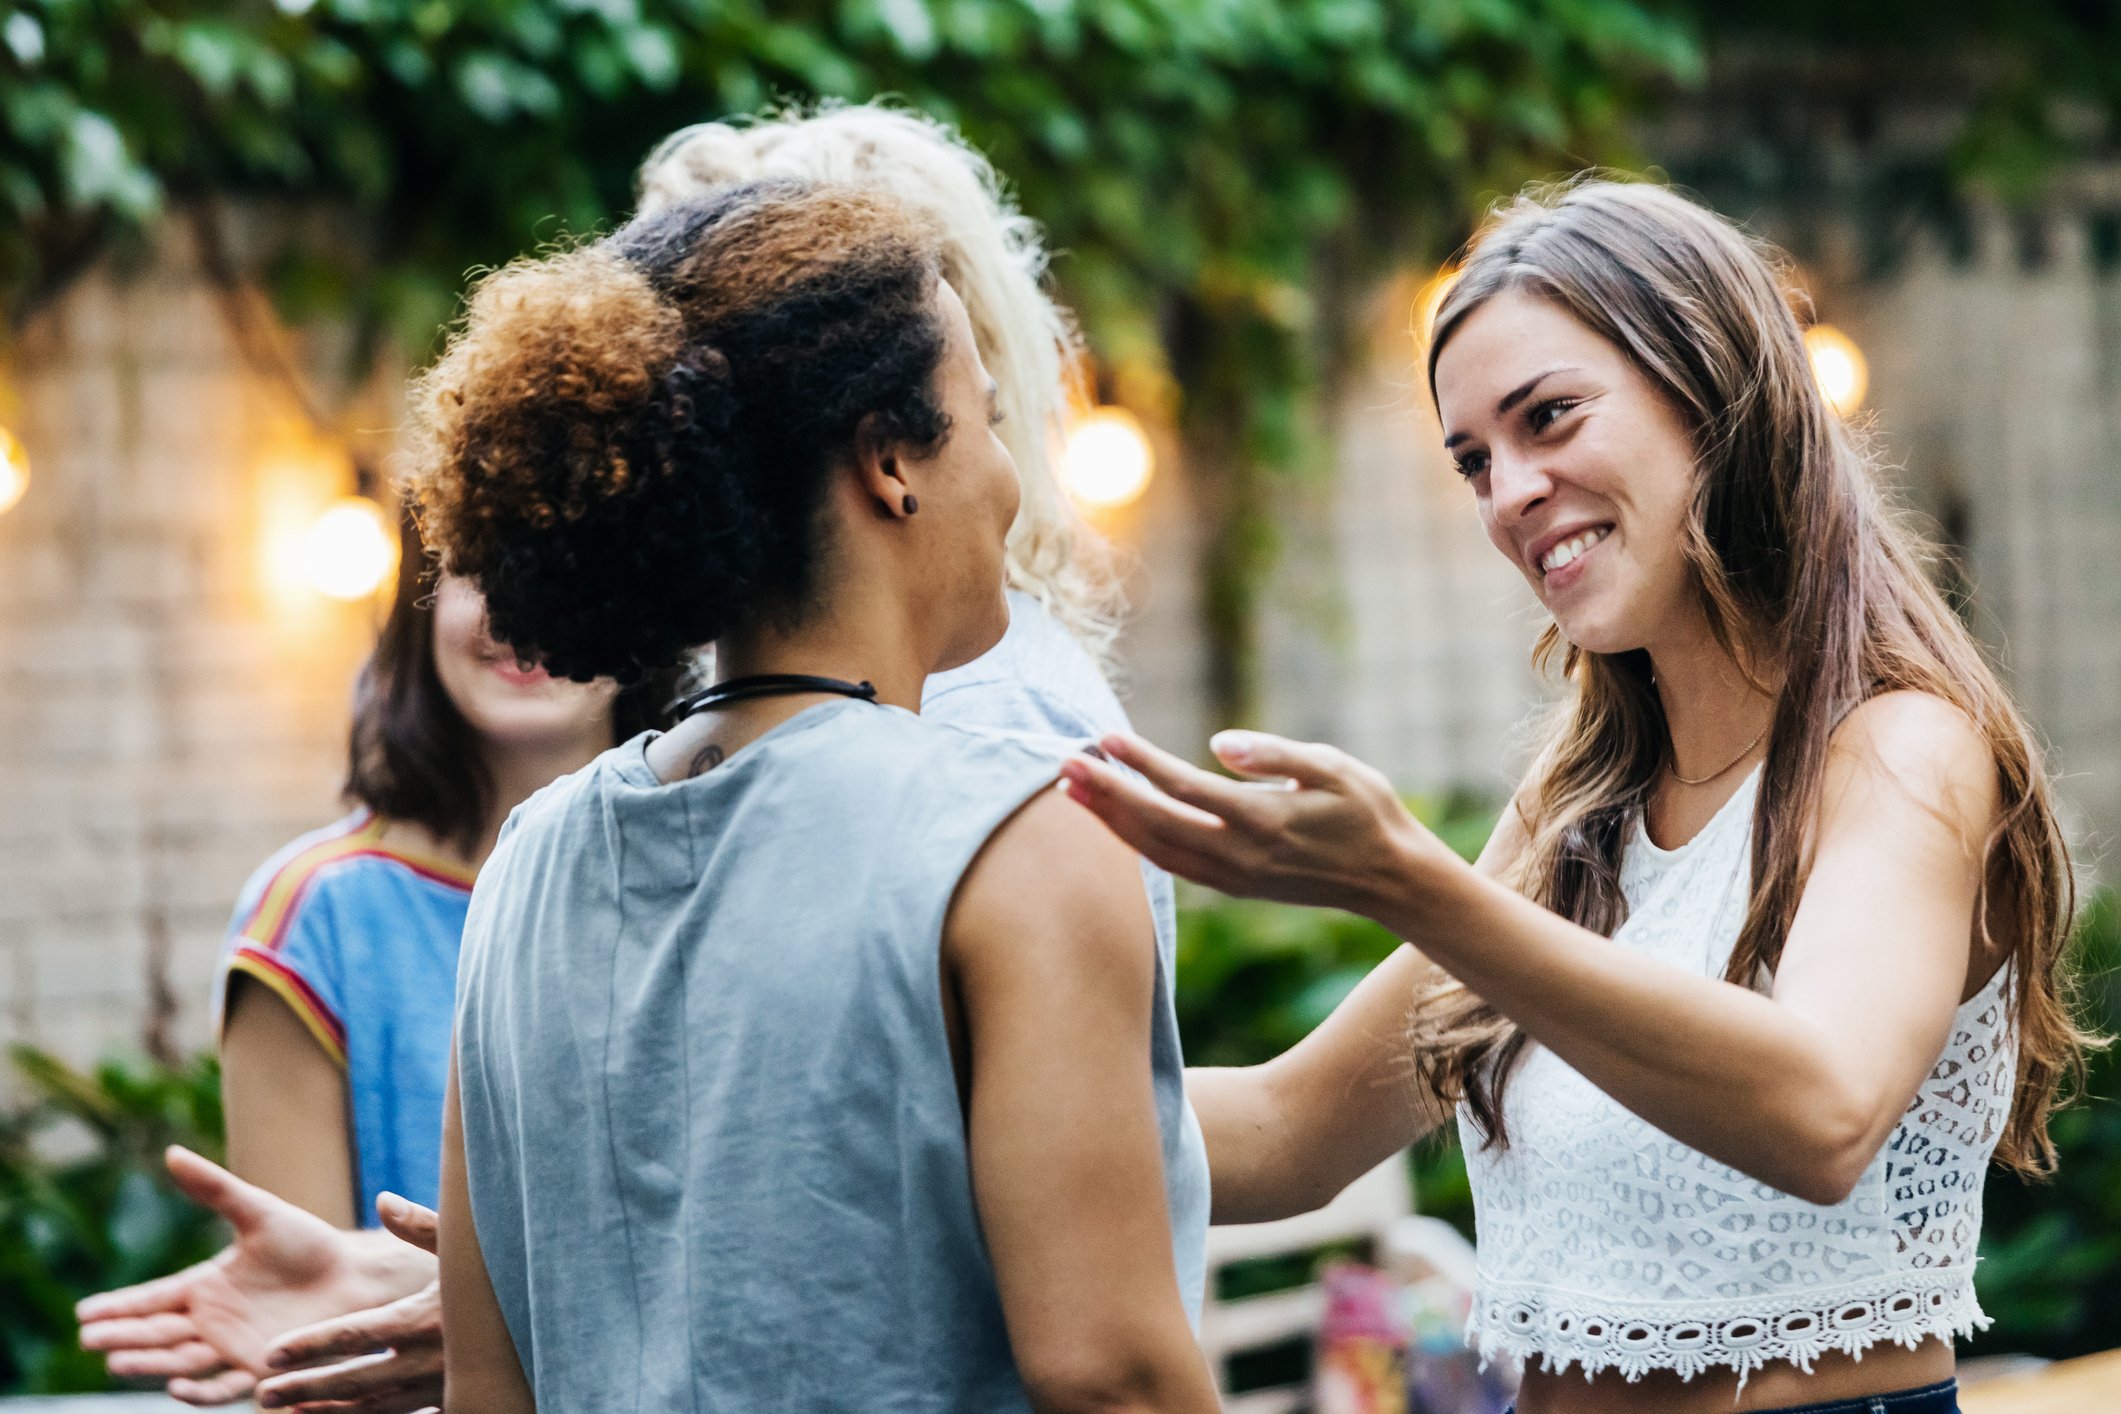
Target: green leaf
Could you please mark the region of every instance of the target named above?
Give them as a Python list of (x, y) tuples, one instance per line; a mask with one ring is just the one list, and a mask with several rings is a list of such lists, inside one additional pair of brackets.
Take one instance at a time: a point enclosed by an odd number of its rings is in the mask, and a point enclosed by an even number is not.
[(937, 28), (925, 0), (874, 0), (878, 17), (901, 55), (913, 61), (925, 60), (935, 53), (938, 42)]
[(636, 74), (647, 88), (657, 92), (667, 92), (674, 88), (681, 75), (681, 60), (676, 40), (670, 31), (659, 26), (628, 26), (620, 34), (622, 46)]
[(44, 56), (45, 44), (43, 28), (33, 16), (18, 10), (0, 26), (0, 39), (23, 67), (33, 67), (41, 63)]
[(542, 73), (491, 51), (476, 51), (466, 56), (456, 67), (456, 89), (468, 107), (492, 124), (503, 124), (519, 112), (532, 117), (553, 117), (562, 107), (562, 97), (556, 85)]

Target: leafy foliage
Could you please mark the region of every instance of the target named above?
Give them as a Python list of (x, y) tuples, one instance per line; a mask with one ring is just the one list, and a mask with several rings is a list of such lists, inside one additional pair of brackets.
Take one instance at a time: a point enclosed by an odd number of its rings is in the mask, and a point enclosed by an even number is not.
[(1712, 44), (1791, 45), (1881, 62), (1869, 78), (1882, 89), (1936, 83), (1941, 76), (1963, 89), (1968, 100), (1964, 120), (1947, 153), (1951, 177), (2017, 199), (2034, 196), (2067, 161), (2111, 157), (2121, 136), (2121, 9), (2102, 3), (1995, 4), (1990, 0), (1871, 0), (1856, 6), (1829, 0), (1720, 0), (1690, 5)]
[(1018, 183), (1024, 207), (1050, 229), (1066, 293), (1128, 396), (1176, 416), (1210, 508), (1208, 619), (1218, 649), (1219, 721), (1248, 714), (1252, 587), (1272, 546), (1266, 475), (1299, 469), (1332, 339), (1339, 294), (1385, 259), (1433, 257), (1458, 239), (1479, 187), (1615, 154), (1618, 120), (1645, 84), (1692, 76), (1699, 64), (1685, 27), (1642, 0), (779, 0), (23, 0), (0, 25), (0, 288), (17, 316), (113, 238), (141, 231), (172, 203), (240, 194), (333, 205), (345, 218), (263, 254), (285, 311), (347, 311), (426, 350), (470, 267), (503, 261), (543, 238), (596, 228), (631, 206), (633, 168), (656, 140), (679, 126), (776, 102), (894, 95), (958, 125)]
[(86, 1075), (33, 1048), (15, 1047), (11, 1057), (32, 1098), (14, 1113), (0, 1113), (0, 1393), (53, 1393), (104, 1389), (103, 1357), (79, 1350), (71, 1307), (82, 1295), (168, 1273), (211, 1254), (223, 1239), (215, 1220), (177, 1193), (165, 1178), (160, 1154), (167, 1144), (181, 1143), (218, 1158), (222, 1132), (218, 1065), (206, 1056), (180, 1069), (107, 1062)]

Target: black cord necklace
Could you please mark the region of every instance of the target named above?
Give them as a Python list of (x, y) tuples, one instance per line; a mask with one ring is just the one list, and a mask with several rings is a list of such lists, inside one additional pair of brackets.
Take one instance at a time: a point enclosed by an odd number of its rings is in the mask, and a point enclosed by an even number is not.
[(724, 680), (704, 690), (681, 699), (671, 707), (675, 720), (682, 721), (702, 711), (738, 701), (770, 696), (828, 693), (873, 703), (877, 701), (877, 689), (867, 680), (856, 683), (834, 678), (802, 674), (761, 674)]

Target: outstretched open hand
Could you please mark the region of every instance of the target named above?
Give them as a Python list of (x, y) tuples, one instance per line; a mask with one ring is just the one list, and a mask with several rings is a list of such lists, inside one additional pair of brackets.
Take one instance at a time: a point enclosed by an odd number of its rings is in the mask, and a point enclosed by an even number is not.
[(1263, 733), (1226, 731), (1212, 739), (1211, 748), (1225, 765), (1249, 780), (1235, 780), (1197, 768), (1131, 734), (1107, 736), (1099, 745), (1111, 760), (1140, 772), (1140, 779), (1087, 756), (1071, 758), (1061, 768), (1066, 791), (1152, 862), (1173, 873), (1233, 895), (1371, 913), (1384, 902), (1396, 870), (1445, 848), (1408, 813), (1382, 774), (1333, 747), (1295, 742)]
[(107, 1368), (117, 1377), (163, 1379), (171, 1397), (197, 1405), (223, 1404), (245, 1397), (268, 1371), (267, 1354), (284, 1332), (399, 1297), (432, 1277), (433, 1260), (396, 1240), (343, 1231), (186, 1149), (173, 1146), (164, 1156), (169, 1172), (182, 1192), (230, 1222), (236, 1240), (215, 1256), (168, 1277), (86, 1298), (75, 1307), (83, 1348), (107, 1352)]
[(83, 1348), (107, 1352), (107, 1368), (118, 1378), (163, 1378), (172, 1397), (196, 1404), (223, 1404), (249, 1393), (271, 1344), (283, 1330), (342, 1310), (351, 1269), (337, 1228), (246, 1182), (191, 1151), (173, 1145), (164, 1159), (180, 1190), (230, 1223), (236, 1240), (217, 1255), (171, 1276), (83, 1299), (76, 1308)]

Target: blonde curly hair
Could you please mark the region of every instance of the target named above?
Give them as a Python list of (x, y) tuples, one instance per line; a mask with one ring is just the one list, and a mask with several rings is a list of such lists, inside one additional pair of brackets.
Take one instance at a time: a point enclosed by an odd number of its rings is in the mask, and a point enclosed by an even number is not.
[(939, 223), (943, 272), (967, 307), (983, 359), (998, 384), (1004, 421), (1000, 429), (1022, 481), (1021, 510), (1007, 542), (1010, 583), (1038, 600), (1106, 667), (1124, 606), (1108, 544), (1078, 515), (1057, 470), (1069, 367), (1083, 346), (1072, 319), (1043, 288), (1047, 259), (1037, 226), (1013, 205), (992, 165), (948, 126), (918, 113), (873, 102), (786, 109), (753, 119), (699, 123), (670, 134), (648, 155), (639, 172), (640, 211), (646, 214), (730, 184), (777, 177), (877, 185)]

